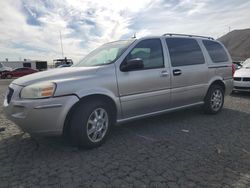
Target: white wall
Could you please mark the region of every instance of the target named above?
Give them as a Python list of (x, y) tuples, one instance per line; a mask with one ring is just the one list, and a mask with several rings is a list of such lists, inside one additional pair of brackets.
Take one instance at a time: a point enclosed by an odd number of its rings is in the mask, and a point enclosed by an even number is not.
[(11, 61), (12, 62), (1, 62), (4, 66), (14, 68), (12, 69), (21, 68), (23, 67), (23, 63), (31, 63), (31, 67), (32, 69), (36, 69), (36, 62), (32, 62), (26, 61), (28, 62), (23, 61), (19, 62), (15, 62)]

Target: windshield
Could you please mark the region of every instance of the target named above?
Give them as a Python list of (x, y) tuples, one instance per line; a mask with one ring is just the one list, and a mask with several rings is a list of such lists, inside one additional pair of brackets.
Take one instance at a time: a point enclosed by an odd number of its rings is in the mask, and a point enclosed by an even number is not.
[(89, 54), (87, 56), (74, 66), (75, 67), (82, 67), (99, 66), (108, 64), (112, 63), (117, 60), (128, 47), (134, 40), (127, 40), (125, 41), (119, 41), (105, 44), (93, 51)]
[(243, 67), (246, 68), (250, 68), (250, 58), (249, 58), (243, 63)]

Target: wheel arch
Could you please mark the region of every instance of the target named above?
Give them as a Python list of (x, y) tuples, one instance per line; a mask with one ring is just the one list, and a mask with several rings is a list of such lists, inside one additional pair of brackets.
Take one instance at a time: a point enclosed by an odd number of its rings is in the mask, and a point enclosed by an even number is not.
[(204, 101), (206, 97), (210, 88), (212, 87), (210, 86), (217, 85), (218, 85), (222, 87), (225, 93), (226, 89), (226, 86), (222, 79), (223, 78), (218, 77), (210, 81), (209, 86), (207, 89), (206, 94), (204, 98)]
[(222, 87), (225, 92), (226, 87), (224, 82), (221, 80), (216, 80), (214, 81), (210, 84), (209, 88), (213, 85), (218, 85)]
[(119, 110), (119, 106), (117, 106), (117, 104), (114, 100), (113, 98), (106, 94), (100, 93), (101, 94), (95, 93), (91, 94), (88, 94), (84, 96), (81, 97), (77, 96), (79, 97), (79, 101), (74, 104), (70, 109), (66, 116), (63, 127), (63, 135), (66, 136), (69, 131), (68, 131), (70, 127), (69, 122), (70, 122), (70, 118), (72, 114), (79, 104), (85, 101), (92, 100), (96, 100), (96, 99), (105, 101), (106, 102), (111, 106), (114, 111), (115, 121), (117, 120), (117, 116), (120, 112)]
[(218, 108), (220, 109), (212, 109), (211, 104), (211, 95), (213, 90), (209, 90), (214, 86), (218, 86), (222, 87), (222, 88), (225, 93), (226, 88), (226, 84), (224, 83), (222, 79), (215, 79), (210, 83), (205, 96), (204, 99), (204, 107), (203, 105), (205, 112), (206, 113), (211, 114), (215, 114), (219, 112), (222, 109), (224, 101), (224, 95), (222, 94), (223, 95), (221, 101), (222, 99), (221, 106)]
[(207, 88), (207, 93), (208, 91), (212, 85), (217, 85), (222, 86), (224, 91), (226, 90), (226, 85), (221, 77), (215, 77), (214, 79), (210, 80), (208, 90)]

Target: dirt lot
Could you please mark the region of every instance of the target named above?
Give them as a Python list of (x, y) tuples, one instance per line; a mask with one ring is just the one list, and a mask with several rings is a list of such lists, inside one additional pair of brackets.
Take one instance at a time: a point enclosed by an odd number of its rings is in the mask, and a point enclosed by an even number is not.
[[(91, 150), (79, 150), (64, 143), (61, 138), (33, 138), (19, 130), (17, 126), (4, 118), (1, 107), (0, 114), (0, 127), (6, 127), (5, 131), (0, 133), (0, 187), (97, 187), (173, 187), (250, 187), (250, 94), (237, 94), (226, 97), (224, 110), (219, 115), (206, 115), (202, 113), (200, 108), (195, 108), (133, 122), (115, 128), (110, 138), (102, 147)], [(8, 85), (0, 84), (0, 103), (4, 102), (2, 97)]]

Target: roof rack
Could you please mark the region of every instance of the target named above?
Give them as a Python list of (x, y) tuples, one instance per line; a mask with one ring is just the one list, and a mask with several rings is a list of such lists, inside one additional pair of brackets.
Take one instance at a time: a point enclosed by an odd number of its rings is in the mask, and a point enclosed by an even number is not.
[(181, 36), (190, 37), (194, 37), (205, 38), (211, 40), (216, 40), (214, 38), (210, 37), (195, 35), (181, 34), (167, 33), (162, 35), (165, 36)]

